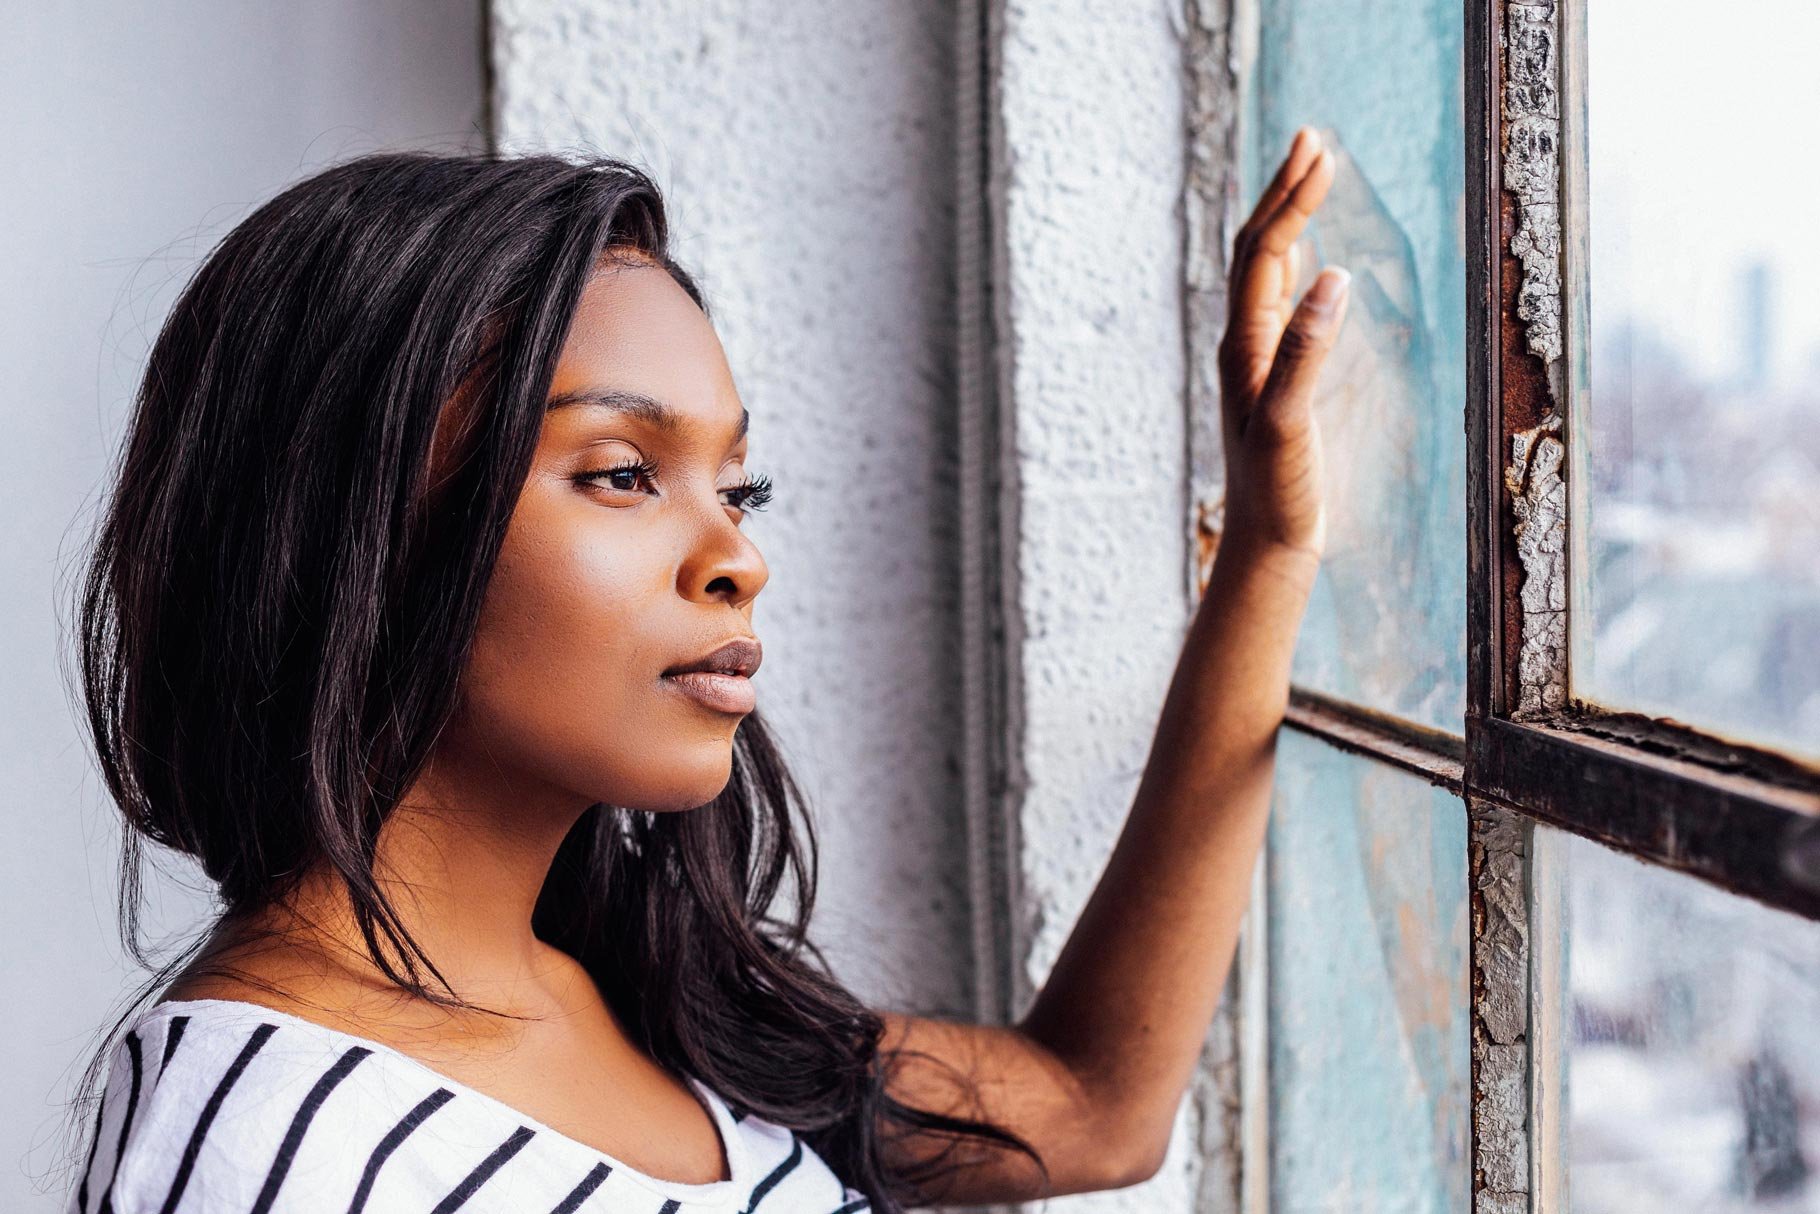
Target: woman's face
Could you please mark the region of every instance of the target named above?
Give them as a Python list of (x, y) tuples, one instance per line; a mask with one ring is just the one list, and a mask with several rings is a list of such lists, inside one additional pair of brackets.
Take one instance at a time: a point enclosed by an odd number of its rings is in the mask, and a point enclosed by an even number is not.
[(765, 561), (741, 525), (747, 501), (745, 414), (718, 339), (704, 314), (661, 266), (641, 258), (631, 263), (605, 263), (585, 290), (557, 368), (535, 456), (487, 592), (457, 719), (444, 739), (470, 748), (513, 785), (639, 809), (686, 809), (710, 801), (729, 780), (733, 738), (750, 707), (750, 682), (720, 675), (677, 680), (664, 673), (738, 639), (754, 640), (753, 605), (768, 576)]

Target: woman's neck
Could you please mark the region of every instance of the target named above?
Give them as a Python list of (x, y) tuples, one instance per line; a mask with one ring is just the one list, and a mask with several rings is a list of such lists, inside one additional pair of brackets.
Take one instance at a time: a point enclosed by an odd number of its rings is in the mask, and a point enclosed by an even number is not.
[[(513, 1015), (546, 1016), (598, 1005), (598, 995), (578, 962), (535, 936), (531, 917), (557, 848), (585, 806), (557, 796), (526, 796), (523, 791), (464, 777), (460, 794), (452, 794), (449, 780), (430, 774), (420, 781), (383, 825), (372, 873), (400, 925), (435, 969), (418, 962), (418, 979), (432, 991)], [(343, 877), (324, 863), (310, 869), (284, 899), (222, 926), (196, 963), (179, 978), (166, 998), (201, 989), (220, 989), (238, 973), (269, 995), (254, 1001), (289, 1001), (356, 1014), (366, 1010), (395, 1017), (401, 1005), (419, 1001), (436, 1014), (497, 1021), (483, 1014), (445, 1011), (401, 991), (370, 955)], [(382, 929), (377, 938), (396, 971), (411, 972)]]

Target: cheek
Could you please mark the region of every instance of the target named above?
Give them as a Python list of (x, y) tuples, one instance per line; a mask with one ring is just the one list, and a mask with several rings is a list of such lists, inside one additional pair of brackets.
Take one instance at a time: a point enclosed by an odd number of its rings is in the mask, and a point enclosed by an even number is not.
[(726, 774), (695, 769), (726, 765), (731, 756), (704, 752), (704, 723), (698, 715), (678, 713), (674, 696), (657, 682), (658, 672), (676, 658), (676, 640), (661, 629), (675, 614), (674, 566), (653, 527), (590, 514), (602, 507), (535, 512), (522, 509), (514, 519), (491, 580), (462, 687), (463, 740), (496, 762), (509, 763), (532, 779), (572, 791), (585, 798), (641, 808), (683, 807), (711, 799)]
[(490, 678), (508, 682), (570, 683), (596, 678), (625, 679), (646, 660), (656, 660), (642, 634), (660, 604), (665, 578), (659, 562), (640, 544), (560, 519), (546, 521), (520, 514), (510, 529), (489, 586), (476, 638), (476, 658), (484, 651)]

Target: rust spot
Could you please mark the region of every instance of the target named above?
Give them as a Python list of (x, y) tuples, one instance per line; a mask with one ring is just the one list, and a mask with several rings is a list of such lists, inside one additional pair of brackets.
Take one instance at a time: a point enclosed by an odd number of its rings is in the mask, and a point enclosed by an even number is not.
[[(1558, 417), (1554, 378), (1559, 372), (1559, 210), (1548, 190), (1558, 190), (1558, 129), (1558, 103), (1554, 95), (1554, 4), (1510, 0), (1505, 5), (1504, 54), (1494, 56), (1495, 92), (1503, 104), (1493, 105), (1493, 144), (1500, 158), (1499, 227), (1496, 273), (1499, 304), (1498, 347), (1499, 384), (1495, 418), (1500, 450), (1515, 463), (1517, 439)], [(1526, 649), (1524, 587), (1529, 578), (1519, 548), (1520, 519), (1507, 468), (1502, 524), (1498, 529), (1500, 575), (1495, 627), (1500, 655), (1494, 714), (1508, 713), (1525, 702), (1520, 667)], [(1516, 154), (1528, 158), (1523, 166), (1503, 163)], [(1553, 290), (1553, 317), (1543, 302)], [(1512, 127), (1521, 122), (1526, 132), (1520, 139)], [(1540, 144), (1538, 132), (1555, 132)]]

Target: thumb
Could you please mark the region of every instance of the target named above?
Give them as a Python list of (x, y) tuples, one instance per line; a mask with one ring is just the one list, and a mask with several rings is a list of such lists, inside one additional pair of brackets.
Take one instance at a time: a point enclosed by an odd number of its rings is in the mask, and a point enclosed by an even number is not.
[(1279, 428), (1309, 406), (1318, 374), (1340, 330), (1349, 297), (1350, 273), (1341, 267), (1329, 267), (1323, 270), (1305, 293), (1282, 334), (1257, 405), (1266, 423)]

